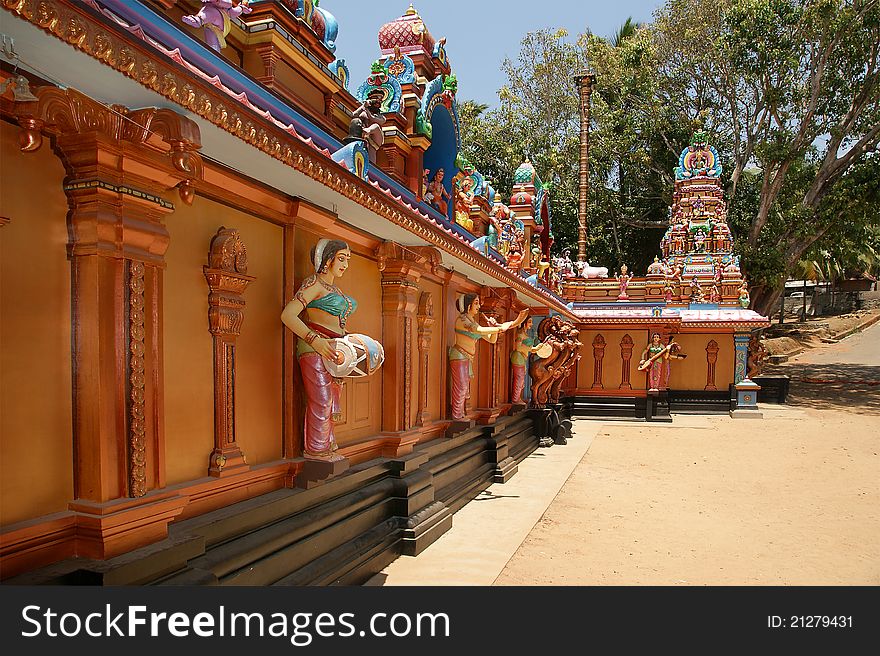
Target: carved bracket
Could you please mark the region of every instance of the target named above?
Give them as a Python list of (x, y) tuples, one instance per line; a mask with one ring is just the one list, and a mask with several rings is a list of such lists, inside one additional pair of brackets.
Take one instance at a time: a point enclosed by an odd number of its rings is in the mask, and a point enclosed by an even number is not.
[(392, 262), (399, 264), (406, 263), (414, 265), (419, 269), (429, 272), (434, 275), (440, 275), (440, 268), (442, 264), (442, 255), (437, 249), (429, 246), (402, 246), (395, 242), (385, 241), (376, 248), (377, 265), (380, 272), (385, 272)]
[(25, 152), (34, 152), (42, 146), (44, 132), (53, 135), (96, 133), (115, 143), (128, 143), (159, 150), (167, 154), (172, 168), (183, 179), (177, 185), (182, 201), (189, 205), (192, 201), (196, 182), (203, 178), (203, 161), (198, 151), (201, 147), (199, 128), (193, 121), (169, 109), (149, 108), (132, 110), (120, 105), (107, 106), (72, 88), (63, 89), (51, 86), (37, 88), (36, 101), (16, 103), (15, 114), (20, 127), (20, 149)]

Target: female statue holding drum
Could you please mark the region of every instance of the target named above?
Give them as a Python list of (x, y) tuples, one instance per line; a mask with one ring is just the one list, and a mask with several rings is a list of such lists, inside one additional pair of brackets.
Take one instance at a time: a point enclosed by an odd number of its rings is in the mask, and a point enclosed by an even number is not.
[(448, 352), (450, 370), (451, 388), (451, 410), (453, 419), (462, 419), (465, 414), (465, 404), (470, 395), (470, 379), (473, 375), (473, 361), (476, 354), (477, 342), (482, 339), (494, 344), (497, 340), (499, 334), (520, 325), (528, 315), (528, 310), (521, 311), (517, 319), (499, 324), (490, 319), (490, 326), (481, 326), (477, 320), (480, 309), (480, 298), (475, 294), (464, 294), (457, 302), (457, 308), (460, 314), (455, 323), (455, 342)]
[[(347, 244), (341, 240), (320, 239), (312, 250), (311, 258), (316, 273), (305, 279), (293, 298), (282, 311), (281, 321), (298, 336), (297, 353), (307, 400), (304, 431), (304, 457), (339, 461), (334, 432), (334, 421), (339, 421), (339, 401), (341, 389), (341, 377), (351, 375), (359, 363), (352, 345), (359, 346), (360, 361), (367, 360), (365, 375), (380, 367), (384, 356), (381, 345), (365, 336), (360, 335), (346, 336), (346, 321), (357, 308), (356, 300), (342, 293), (335, 284), (335, 280), (344, 274), (349, 264), (351, 252)], [(299, 317), (305, 310), (305, 321)]]

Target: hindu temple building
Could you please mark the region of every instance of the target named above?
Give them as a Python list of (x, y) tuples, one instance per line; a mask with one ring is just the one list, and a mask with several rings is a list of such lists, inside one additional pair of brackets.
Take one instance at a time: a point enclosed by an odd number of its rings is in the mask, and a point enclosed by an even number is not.
[[(507, 480), (548, 434), (546, 416), (525, 409), (532, 390), (523, 373), (529, 343), (557, 335), (555, 355), (574, 365), (571, 322), (585, 319), (591, 292), (583, 291), (573, 312), (552, 285), (549, 195), (531, 163), (523, 162), (509, 200), (461, 156), (456, 78), (442, 38), (435, 38), (413, 6), (379, 29), (377, 57), (367, 80), (352, 80), (344, 58), (344, 31), (327, 7), (307, 0), (84, 0), (4, 2), (0, 84), (0, 284), (3, 290), (0, 317), (0, 577), (19, 583), (318, 584), (362, 582), (400, 554), (418, 554), (451, 526), (454, 512), (492, 482)], [(539, 370), (535, 392), (556, 400), (564, 390)], [(685, 308), (664, 311), (663, 326), (684, 321)], [(632, 282), (634, 296), (649, 284)]]
[[(742, 410), (756, 401), (754, 385), (747, 379), (750, 341), (754, 331), (769, 326), (769, 320), (749, 308), (748, 286), (733, 245), (720, 179), (721, 166), (718, 154), (702, 132), (695, 135), (693, 143), (680, 154), (668, 227), (661, 241), (660, 252), (643, 277), (637, 277), (623, 267), (609, 276), (609, 271), (590, 267), (578, 277), (571, 262), (564, 264), (563, 295), (578, 318), (582, 347), (581, 358), (568, 386), (578, 414), (616, 414), (641, 417), (678, 410), (727, 411), (738, 406)], [(656, 332), (661, 346), (672, 344), (671, 358), (661, 355), (654, 371), (657, 379), (638, 370), (640, 355), (649, 347)]]

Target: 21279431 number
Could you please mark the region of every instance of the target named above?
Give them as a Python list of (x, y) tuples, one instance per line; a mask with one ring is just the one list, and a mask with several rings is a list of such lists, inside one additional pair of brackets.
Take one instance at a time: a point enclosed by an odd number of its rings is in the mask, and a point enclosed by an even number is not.
[(852, 616), (846, 616), (842, 615), (838, 616), (812, 615), (782, 617), (776, 615), (772, 615), (768, 617), (768, 628), (853, 628), (853, 622)]

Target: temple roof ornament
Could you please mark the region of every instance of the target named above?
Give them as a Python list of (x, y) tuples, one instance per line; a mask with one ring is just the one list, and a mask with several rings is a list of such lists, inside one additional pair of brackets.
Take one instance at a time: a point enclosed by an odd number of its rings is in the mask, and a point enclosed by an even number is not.
[(338, 21), (331, 13), (316, 3), (312, 16), (311, 24), (316, 33), (321, 39), (330, 51), (335, 53), (336, 49), (336, 41), (338, 34)]
[(374, 90), (379, 90), (382, 94), (381, 113), (393, 113), (401, 111), (402, 91), (400, 84), (395, 77), (389, 75), (385, 66), (382, 62), (378, 60), (372, 64), (371, 73), (365, 82), (360, 85), (355, 94), (356, 98), (363, 103)]
[(408, 56), (402, 53), (399, 46), (394, 48), (394, 52), (385, 59), (383, 64), (388, 74), (396, 78), (401, 85), (408, 84), (414, 84), (416, 80), (415, 65), (412, 59)]
[(392, 54), (396, 46), (404, 53), (423, 52), (428, 56), (434, 56), (436, 41), (411, 3), (405, 14), (393, 21), (385, 24), (381, 27), (378, 36), (378, 41), (382, 54)]
[(708, 141), (705, 132), (695, 132), (691, 145), (683, 150), (679, 159), (679, 166), (674, 169), (676, 180), (689, 179), (699, 177), (717, 178), (721, 176), (722, 168), (717, 150), (712, 146), (708, 145)]
[(541, 185), (541, 181), (533, 165), (530, 161), (528, 157), (526, 157), (525, 161), (517, 168), (514, 174), (514, 185), (530, 185), (536, 188)]

